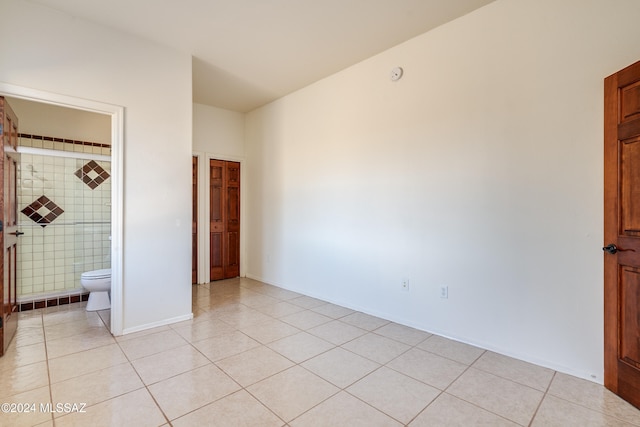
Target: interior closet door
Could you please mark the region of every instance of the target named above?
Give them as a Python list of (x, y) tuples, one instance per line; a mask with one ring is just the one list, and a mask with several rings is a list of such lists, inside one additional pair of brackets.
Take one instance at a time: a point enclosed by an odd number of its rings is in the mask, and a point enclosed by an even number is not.
[(604, 140), (604, 209), (604, 334), (604, 383), (606, 387), (640, 409), (640, 61), (605, 79)]
[(210, 281), (232, 278), (239, 276), (240, 270), (240, 162), (216, 160), (211, 159), (210, 164)]
[(0, 187), (0, 195), (2, 218), (2, 227), (0, 233), (3, 248), (0, 265), (2, 269), (2, 291), (0, 295), (1, 312), (0, 321), (0, 341), (2, 345), (0, 349), (0, 357), (5, 352), (15, 334), (17, 327), (17, 238), (22, 233), (17, 230), (17, 170), (18, 156), (17, 151), (18, 129), (18, 120), (5, 99), (0, 96), (0, 132), (2, 156), (2, 172), (0, 176), (2, 180)]

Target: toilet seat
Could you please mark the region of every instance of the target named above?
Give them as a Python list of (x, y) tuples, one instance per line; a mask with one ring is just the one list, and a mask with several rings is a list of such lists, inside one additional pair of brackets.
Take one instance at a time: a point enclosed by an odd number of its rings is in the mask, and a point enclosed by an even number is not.
[(99, 270), (95, 270), (82, 273), (81, 276), (82, 279), (94, 280), (99, 279), (110, 278), (111, 276), (111, 269), (101, 269)]

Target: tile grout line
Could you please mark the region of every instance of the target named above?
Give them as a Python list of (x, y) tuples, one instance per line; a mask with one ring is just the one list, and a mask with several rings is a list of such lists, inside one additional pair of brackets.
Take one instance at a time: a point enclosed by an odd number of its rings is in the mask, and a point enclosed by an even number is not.
[(554, 372), (551, 379), (546, 387), (542, 397), (538, 403), (534, 412), (528, 424), (529, 427), (532, 426), (533, 423), (543, 403), (547, 396), (552, 383), (556, 376), (557, 372), (555, 370)]
[[(42, 328), (44, 344), (46, 365), (47, 367), (47, 378), (49, 393), (49, 398), (51, 403), (53, 404), (52, 384), (51, 377), (51, 372), (49, 363), (48, 348), (47, 343), (46, 330), (44, 326), (44, 311), (40, 313)], [(51, 421), (54, 427), (55, 427), (56, 421), (53, 413), (50, 413)]]
[[(125, 393), (118, 396), (119, 397), (134, 392), (143, 388), (145, 389), (164, 418), (167, 424), (171, 425), (170, 421), (168, 417), (165, 412), (157, 401), (155, 397), (151, 392), (147, 384), (145, 383), (140, 374), (133, 364), (132, 361), (124, 350), (121, 346), (119, 341), (115, 340), (118, 347), (125, 357), (128, 363), (138, 377), (143, 386), (142, 388)], [(113, 397), (105, 401), (113, 400), (115, 398)]]

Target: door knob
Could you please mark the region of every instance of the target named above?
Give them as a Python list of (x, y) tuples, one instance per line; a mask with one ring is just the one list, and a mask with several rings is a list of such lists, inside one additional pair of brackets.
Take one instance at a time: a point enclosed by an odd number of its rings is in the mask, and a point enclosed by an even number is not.
[(633, 249), (627, 249), (619, 248), (614, 244), (608, 244), (608, 245), (602, 248), (602, 250), (610, 254), (616, 254), (617, 252), (621, 252), (630, 251), (635, 252), (635, 250)]
[(25, 233), (20, 231), (16, 231), (8, 234), (11, 234), (17, 236), (23, 235)]

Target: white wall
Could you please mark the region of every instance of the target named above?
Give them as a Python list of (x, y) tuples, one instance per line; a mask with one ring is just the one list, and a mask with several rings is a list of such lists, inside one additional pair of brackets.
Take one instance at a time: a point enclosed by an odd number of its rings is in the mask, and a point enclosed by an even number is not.
[(35, 135), (46, 136), (107, 144), (111, 144), (111, 117), (107, 115), (32, 101), (16, 98), (8, 98), (9, 103), (19, 119), (20, 132)]
[[(640, 58), (640, 2), (633, 0), (500, 0), (247, 115), (247, 154), (249, 165), (249, 276), (576, 375), (603, 381), (602, 219), (603, 78)], [(405, 76), (395, 84), (388, 79), (391, 68), (404, 66)], [(449, 299), (439, 299), (439, 285), (449, 285)], [(410, 278), (410, 292), (400, 290), (401, 279)]]
[(193, 103), (193, 150), (197, 152), (205, 152), (228, 157), (243, 158), (245, 154), (244, 130), (245, 122), (245, 114), (205, 105)]
[(125, 110), (124, 125), (124, 165), (123, 324), (125, 332), (190, 316), (191, 309), (190, 260), (190, 163), (192, 139), (191, 62), (190, 56), (24, 1), (4, 0), (0, 4), (0, 16), (6, 17), (0, 29), (0, 59), (0, 82), (47, 92), (123, 106)]

